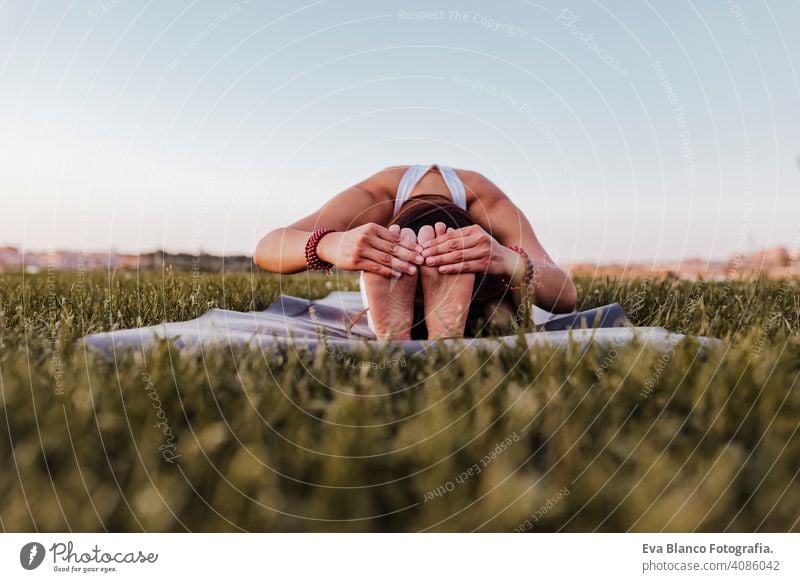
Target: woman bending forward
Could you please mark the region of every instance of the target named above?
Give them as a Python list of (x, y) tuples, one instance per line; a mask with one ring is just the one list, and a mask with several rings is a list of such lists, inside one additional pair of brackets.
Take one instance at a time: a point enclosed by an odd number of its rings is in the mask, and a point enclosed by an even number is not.
[(407, 339), (473, 336), (491, 329), (502, 330), (519, 318), (517, 307), (520, 295), (532, 296), (535, 304), (551, 312), (569, 312), (576, 308), (576, 289), (568, 275), (553, 262), (538, 240), (527, 218), (495, 184), (478, 173), (436, 165), (390, 167), (335, 196), (319, 210), (289, 226), (269, 232), (257, 245), (254, 260), (258, 266), (275, 273), (296, 273), (309, 268), (320, 269), (333, 268), (362, 272), (361, 284), (369, 325), (379, 339)]

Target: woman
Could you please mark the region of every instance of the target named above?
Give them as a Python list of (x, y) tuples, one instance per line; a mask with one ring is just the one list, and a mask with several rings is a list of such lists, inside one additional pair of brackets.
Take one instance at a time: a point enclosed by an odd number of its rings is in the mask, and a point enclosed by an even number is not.
[(442, 165), (389, 167), (335, 196), (319, 210), (287, 227), (271, 231), (259, 242), (254, 257), (255, 264), (274, 273), (294, 273), (309, 269), (341, 269), (362, 272), (361, 286), (370, 327), (380, 339), (440, 338), (479, 334), (487, 325), (506, 319), (514, 312), (514, 295), (531, 294), (536, 305), (553, 312), (570, 312), (576, 307), (576, 289), (567, 274), (555, 265), (541, 245), (526, 217), (495, 184), (476, 172), (447, 168)]

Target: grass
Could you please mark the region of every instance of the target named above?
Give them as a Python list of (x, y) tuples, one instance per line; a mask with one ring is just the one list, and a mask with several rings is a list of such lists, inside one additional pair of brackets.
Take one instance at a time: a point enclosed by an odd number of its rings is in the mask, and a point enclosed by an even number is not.
[(86, 333), (189, 319), (215, 306), (239, 310), (261, 310), (281, 293), (321, 297), (333, 288), (356, 289), (356, 278), (167, 274), (75, 274), (3, 275), (0, 290), (0, 526), (5, 531), (735, 531), (800, 531), (800, 443), (797, 432), (800, 421), (800, 283), (762, 280), (728, 283), (659, 280), (577, 280), (582, 308), (620, 301), (638, 325), (659, 325), (678, 332), (724, 338), (726, 349), (698, 359), (696, 342), (686, 341), (667, 357), (633, 344), (608, 353), (514, 347), (491, 353), (438, 352), (406, 359), (399, 353), (364, 353), (357, 362), (285, 349), (268, 354), (256, 349), (213, 349), (187, 356), (165, 342), (142, 354), (125, 354), (108, 361), (85, 351), (76, 340)]

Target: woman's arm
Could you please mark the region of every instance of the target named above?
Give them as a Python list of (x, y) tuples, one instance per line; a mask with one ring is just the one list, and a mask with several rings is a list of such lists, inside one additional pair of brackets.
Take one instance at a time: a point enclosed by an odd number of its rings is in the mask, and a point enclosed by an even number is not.
[(375, 272), (387, 277), (392, 276), (399, 277), (401, 273), (417, 269), (411, 264), (418, 255), (417, 250), (404, 248), (400, 243), (399, 229), (388, 229), (383, 226), (392, 214), (391, 198), (376, 196), (372, 188), (381, 186), (373, 177), (340, 193), (318, 210), (306, 217), (286, 227), (273, 230), (261, 239), (256, 248), (253, 259), (258, 266), (275, 273), (297, 273), (306, 269), (305, 250), (306, 243), (315, 230), (323, 228), (335, 228), (338, 232), (328, 234), (322, 238), (317, 248), (317, 254), (323, 260), (343, 269)]
[(475, 174), (468, 185), (478, 194), (469, 209), (478, 226), (454, 230), (433, 240), (423, 252), (428, 265), (439, 265), (442, 272), (457, 272), (462, 271), (487, 272), (497, 275), (506, 275), (517, 281), (524, 277), (526, 267), (518, 254), (507, 247), (511, 245), (523, 248), (535, 264), (533, 283), (534, 300), (537, 305), (552, 312), (569, 312), (576, 308), (577, 294), (574, 284), (566, 273), (555, 264), (538, 240), (530, 223), (522, 212), (497, 186), (482, 176)]

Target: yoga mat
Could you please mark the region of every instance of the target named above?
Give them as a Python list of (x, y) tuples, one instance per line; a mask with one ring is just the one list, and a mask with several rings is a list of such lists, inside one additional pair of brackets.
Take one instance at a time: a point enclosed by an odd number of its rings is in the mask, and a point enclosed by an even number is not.
[[(81, 338), (85, 345), (110, 356), (118, 349), (142, 350), (164, 339), (169, 339), (179, 348), (190, 349), (215, 345), (258, 345), (267, 348), (287, 343), (298, 349), (316, 350), (320, 345), (330, 351), (353, 352), (367, 345), (381, 345), (367, 325), (365, 317), (357, 317), (364, 307), (359, 292), (335, 292), (322, 299), (310, 300), (289, 296), (281, 296), (262, 312), (240, 312), (214, 308), (195, 319), (182, 322), (171, 322), (139, 328), (91, 334)], [(534, 307), (533, 319), (537, 331), (525, 334), (525, 339), (530, 347), (546, 345), (567, 347), (570, 343), (584, 349), (593, 343), (609, 350), (637, 340), (665, 352), (686, 337), (659, 327), (633, 327), (621, 306), (616, 303), (593, 309), (569, 314), (554, 314)], [(392, 343), (408, 355), (425, 351), (443, 345), (471, 348), (481, 347), (496, 348), (502, 343), (512, 345), (520, 341), (516, 335), (500, 337), (431, 341), (403, 341)], [(719, 339), (697, 337), (701, 348), (706, 349), (722, 345)]]

